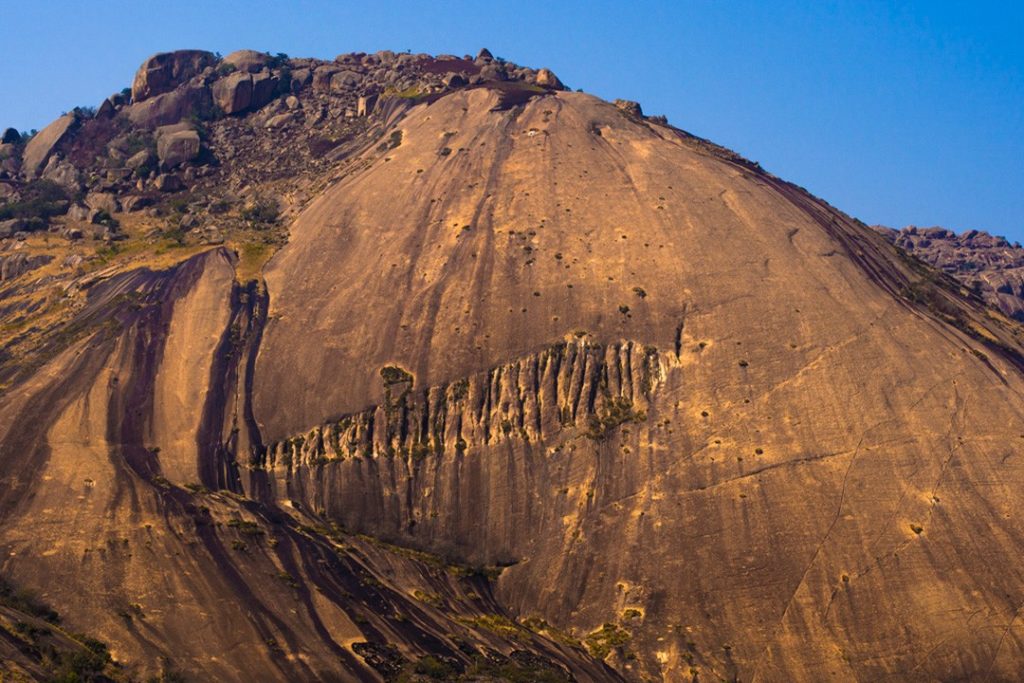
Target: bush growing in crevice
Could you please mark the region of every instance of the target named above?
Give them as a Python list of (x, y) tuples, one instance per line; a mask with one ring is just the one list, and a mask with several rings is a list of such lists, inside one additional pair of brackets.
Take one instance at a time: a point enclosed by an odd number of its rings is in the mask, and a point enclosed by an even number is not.
[(585, 434), (589, 439), (600, 441), (606, 439), (612, 431), (621, 425), (630, 422), (640, 423), (648, 418), (645, 411), (635, 409), (633, 402), (624, 397), (617, 397), (605, 400), (603, 409), (588, 417), (588, 427)]

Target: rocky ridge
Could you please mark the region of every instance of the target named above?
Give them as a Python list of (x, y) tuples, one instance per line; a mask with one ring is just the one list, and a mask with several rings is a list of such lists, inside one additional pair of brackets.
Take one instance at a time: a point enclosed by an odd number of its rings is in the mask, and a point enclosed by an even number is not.
[(898, 230), (881, 226), (875, 226), (886, 238), (902, 249), (925, 262), (950, 274), (981, 295), (988, 304), (1017, 320), (1024, 320), (1024, 250), (1019, 243), (1012, 244), (1002, 237), (994, 236), (981, 231), (971, 230), (958, 234), (945, 228), (909, 226)]

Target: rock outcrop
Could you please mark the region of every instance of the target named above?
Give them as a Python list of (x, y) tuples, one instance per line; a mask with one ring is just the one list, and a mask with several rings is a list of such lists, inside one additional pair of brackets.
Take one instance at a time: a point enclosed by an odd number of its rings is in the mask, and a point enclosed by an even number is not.
[(161, 53), (152, 56), (141, 65), (134, 78), (132, 85), (132, 101), (139, 102), (169, 92), (188, 81), (208, 67), (213, 66), (218, 62), (217, 57), (212, 53), (200, 50), (181, 50), (173, 52)]
[(233, 67), (242, 72), (256, 73), (262, 70), (270, 64), (271, 60), (270, 55), (252, 50), (243, 49), (238, 51), (233, 52), (224, 57), (222, 63)]
[(40, 131), (28, 141), (25, 147), (22, 162), (22, 169), (25, 175), (30, 178), (35, 178), (41, 173), (56, 148), (69, 137), (79, 122), (77, 117), (74, 113), (63, 115)]
[(193, 160), (199, 155), (201, 143), (198, 133), (189, 124), (177, 124), (170, 126), (164, 126), (156, 129), (157, 152), (161, 169), (170, 169)]
[(967, 231), (961, 234), (939, 227), (926, 228), (911, 226), (898, 230), (876, 226), (883, 235), (897, 246), (921, 260), (954, 276), (967, 287), (981, 294), (988, 303), (1010, 317), (1024, 321), (1024, 249), (1018, 244), (1010, 244), (1006, 239), (975, 230)]

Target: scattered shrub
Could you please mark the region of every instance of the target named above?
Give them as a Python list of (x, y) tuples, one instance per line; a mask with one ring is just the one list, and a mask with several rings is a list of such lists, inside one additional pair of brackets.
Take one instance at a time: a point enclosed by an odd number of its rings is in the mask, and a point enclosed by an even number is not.
[(35, 219), (40, 219), (45, 222), (51, 217), (66, 213), (69, 205), (69, 197), (65, 189), (51, 180), (36, 180), (26, 184), (22, 190), (20, 200), (0, 206), (0, 220), (5, 220), (18, 218), (30, 220)]
[(246, 207), (241, 213), (241, 218), (255, 228), (264, 227), (277, 223), (280, 213), (278, 202), (272, 198), (263, 198)]

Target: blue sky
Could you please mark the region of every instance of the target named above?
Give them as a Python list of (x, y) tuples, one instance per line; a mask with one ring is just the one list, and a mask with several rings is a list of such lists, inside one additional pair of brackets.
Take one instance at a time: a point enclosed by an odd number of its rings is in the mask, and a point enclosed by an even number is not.
[(516, 2), (262, 2), (82, 2), (0, 0), (3, 29), (0, 44), (0, 127), (39, 128), (73, 106), (95, 104), (128, 84), (142, 59), (157, 51), (195, 46), (225, 53), (244, 47), (299, 56), (332, 57), (343, 52), (388, 49), (435, 53), (473, 53), (485, 45), (495, 54), (526, 65), (551, 67), (568, 85), (608, 98), (638, 99), (647, 113), (665, 113), (673, 124), (731, 148), (868, 223), (942, 225), (959, 230), (982, 229), (1024, 241), (1024, 3), (935, 1), (912, 3), (788, 1)]

